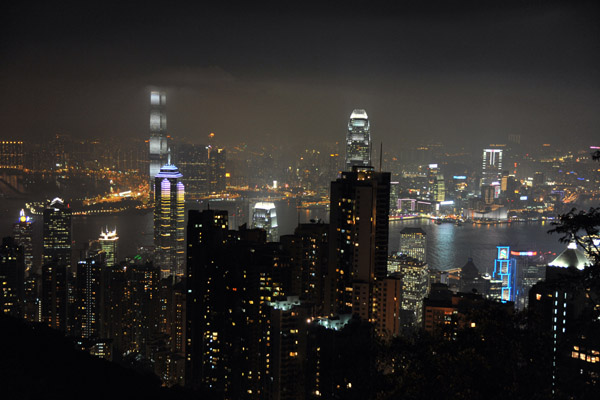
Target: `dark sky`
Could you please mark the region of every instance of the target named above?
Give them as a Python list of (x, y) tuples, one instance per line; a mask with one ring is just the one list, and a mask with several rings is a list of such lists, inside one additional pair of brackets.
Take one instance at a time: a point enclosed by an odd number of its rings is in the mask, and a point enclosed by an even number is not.
[[(562, 143), (600, 144), (600, 8), (593, 2), (504, 1), (470, 2), (402, 2), (392, 7), (370, 7), (367, 2), (346, 2), (325, 6), (317, 2), (285, 2), (276, 8), (249, 1), (246, 6), (186, 6), (164, 1), (160, 7), (146, 1), (115, 5), (107, 1), (49, 2), (17, 2), (1, 11), (0, 68), (0, 117), (3, 122), (0, 138), (43, 138), (60, 132), (79, 137), (148, 137), (148, 92), (153, 85), (167, 89), (169, 132), (175, 137), (201, 143), (213, 131), (221, 143), (311, 143), (344, 139), (346, 122), (353, 108), (365, 108), (371, 118), (373, 139), (394, 146), (428, 140), (483, 145), (487, 142), (504, 142), (508, 134), (521, 134), (523, 141)], [(303, 4), (296, 8), (287, 3)]]

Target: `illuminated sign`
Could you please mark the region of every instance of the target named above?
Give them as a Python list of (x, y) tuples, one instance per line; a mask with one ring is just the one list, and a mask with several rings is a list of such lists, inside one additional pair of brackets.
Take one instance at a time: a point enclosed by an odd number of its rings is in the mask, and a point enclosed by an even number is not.
[(538, 252), (534, 251), (526, 251), (522, 252), (516, 251), (510, 251), (510, 254), (513, 256), (536, 256)]
[(443, 201), (438, 204), (442, 205), (453, 205), (454, 203), (454, 201), (452, 200), (448, 200), (450, 201)]
[(429, 168), (432, 169), (438, 168), (438, 164), (429, 164)]
[(458, 180), (465, 180), (466, 178), (466, 176), (453, 176), (453, 179)]
[(528, 196), (520, 196), (520, 200), (524, 201), (527, 200), (528, 200)]
[(508, 259), (509, 249), (508, 247), (498, 247), (498, 259), (503, 260), (504, 260)]

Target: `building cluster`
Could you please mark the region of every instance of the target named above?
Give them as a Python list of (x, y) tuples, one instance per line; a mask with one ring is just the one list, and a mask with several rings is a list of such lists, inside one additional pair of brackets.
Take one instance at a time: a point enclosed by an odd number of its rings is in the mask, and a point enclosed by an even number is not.
[[(213, 145), (203, 147), (207, 158), (170, 158), (189, 150), (172, 146), (166, 132), (165, 94), (152, 91), (148, 168), (154, 211), (154, 252), (147, 257), (119, 258), (117, 231), (103, 228), (97, 241), (74, 257), (70, 206), (58, 197), (48, 203), (43, 212), (43, 260), (39, 269), (33, 261), (32, 221), (22, 212), (14, 228), (14, 237), (3, 239), (0, 251), (1, 308), (4, 313), (49, 326), (74, 339), (77, 347), (103, 358), (154, 371), (166, 386), (181, 385), (224, 398), (295, 399), (318, 397), (342, 398), (353, 386), (347, 375), (336, 374), (334, 345), (351, 321), (369, 324), (381, 341), (423, 330), (443, 340), (451, 340), (458, 330), (476, 326), (469, 313), (485, 304), (511, 309), (528, 307), (536, 317), (536, 328), (553, 334), (554, 379), (556, 386), (577, 368), (584, 382), (598, 380), (599, 347), (577, 323), (589, 310), (589, 301), (600, 298), (576, 284), (565, 287), (557, 277), (578, 282), (590, 261), (575, 248), (570, 248), (546, 267), (533, 259), (533, 252), (511, 251), (509, 246), (499, 245), (492, 275), (481, 275), (471, 259), (459, 271), (433, 271), (427, 266), (427, 234), (420, 228), (406, 228), (401, 232), (400, 253), (388, 255), (390, 203), (403, 212), (440, 212), (452, 187), (459, 192), (467, 187), (458, 182), (448, 185), (440, 166), (431, 164), (423, 175), (425, 197), (403, 198), (396, 191), (397, 202), (390, 202), (395, 190), (391, 174), (372, 167), (370, 124), (365, 110), (354, 110), (347, 125), (345, 169), (330, 184), (329, 199), (330, 221), (299, 224), (293, 234), (280, 236), (274, 202), (257, 202), (251, 206), (252, 224), (235, 229), (226, 210), (190, 210), (185, 224), (185, 195), (190, 192), (200, 195), (221, 192), (226, 189), (225, 151)], [(502, 147), (484, 150), (480, 198), (463, 200), (485, 203), (493, 213), (498, 199), (509, 200), (517, 190), (510, 174), (504, 174)], [(425, 204), (438, 206), (426, 210)]]

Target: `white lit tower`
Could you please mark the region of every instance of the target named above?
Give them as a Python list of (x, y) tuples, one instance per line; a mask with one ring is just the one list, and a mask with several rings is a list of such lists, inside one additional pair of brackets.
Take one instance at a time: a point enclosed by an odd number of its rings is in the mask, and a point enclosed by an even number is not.
[(24, 260), (27, 273), (34, 271), (32, 270), (33, 264), (33, 222), (30, 217), (25, 215), (23, 208), (20, 212), (19, 220), (13, 226), (13, 233), (15, 240), (24, 250)]
[(150, 113), (150, 128), (149, 151), (149, 167), (150, 187), (151, 193), (153, 190), (154, 179), (160, 171), (161, 167), (167, 163), (170, 151), (167, 134), (166, 103), (166, 93), (159, 91), (151, 91), (150, 96), (150, 102), (151, 106)]
[(366, 111), (361, 109), (355, 109), (352, 113), (348, 125), (348, 129), (346, 137), (346, 171), (351, 171), (353, 166), (365, 167), (371, 165), (371, 146), (370, 123)]
[(184, 276), (185, 255), (184, 218), (184, 199), (185, 193), (183, 184), (180, 180), (183, 176), (175, 165), (165, 164), (155, 178), (154, 238), (156, 253), (156, 264), (161, 270), (162, 277), (175, 276), (178, 280)]
[(272, 202), (259, 202), (254, 205), (252, 212), (252, 227), (263, 229), (267, 232), (267, 241), (271, 242), (275, 242), (279, 240), (276, 210), (275, 204)]
[(102, 230), (100, 235), (99, 242), (102, 250), (106, 254), (105, 259), (105, 263), (106, 267), (111, 267), (115, 266), (117, 259), (117, 254), (118, 238), (116, 228), (112, 231), (109, 231), (107, 227), (106, 230)]
[(482, 159), (482, 185), (490, 185), (494, 184), (498, 185), (501, 179), (502, 172), (503, 156), (503, 149), (484, 149)]

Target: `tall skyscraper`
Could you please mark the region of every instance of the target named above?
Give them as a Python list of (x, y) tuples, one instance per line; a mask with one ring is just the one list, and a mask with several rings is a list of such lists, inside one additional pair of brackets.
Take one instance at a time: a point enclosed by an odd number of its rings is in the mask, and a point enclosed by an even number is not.
[(502, 302), (512, 301), (512, 302), (516, 301), (516, 293), (517, 289), (516, 284), (516, 260), (510, 257), (510, 246), (497, 246), (498, 251), (494, 266), (493, 278), (502, 282), (502, 286), (500, 298)]
[(25, 267), (27, 273), (31, 273), (33, 266), (33, 222), (30, 217), (25, 215), (25, 211), (21, 209), (18, 222), (13, 225), (13, 234), (16, 242), (23, 247)]
[(420, 228), (405, 227), (400, 233), (400, 253), (405, 254), (422, 262), (426, 263), (426, 253), (427, 237), (425, 232)]
[(279, 234), (275, 204), (271, 202), (259, 202), (254, 205), (252, 212), (252, 227), (263, 229), (267, 232), (267, 241), (274, 242), (279, 240)]
[(494, 183), (498, 183), (501, 181), (503, 160), (503, 150), (495, 148), (496, 149), (484, 149), (482, 159), (482, 178), (481, 185), (490, 185)]
[(105, 252), (105, 263), (106, 267), (115, 267), (117, 260), (118, 237), (116, 230), (110, 231), (106, 227), (106, 230), (102, 230), (100, 236), (99, 241), (101, 249)]
[(42, 265), (41, 321), (51, 328), (66, 332), (68, 328), (68, 286), (70, 267), (54, 259)]
[(149, 167), (150, 189), (152, 192), (153, 188), (154, 179), (160, 171), (161, 167), (167, 163), (170, 151), (167, 134), (166, 101), (166, 93), (161, 91), (151, 91), (150, 96), (150, 128), (149, 151)]
[(70, 267), (71, 263), (71, 210), (65, 205), (63, 200), (55, 197), (43, 211), (43, 263), (45, 264), (51, 261), (55, 261), (60, 265), (65, 265)]
[(156, 265), (160, 268), (162, 277), (173, 275), (179, 279), (183, 277), (185, 260), (184, 213), (185, 209), (184, 200), (185, 193), (184, 186), (180, 179), (182, 175), (176, 166), (168, 164), (162, 167), (155, 178), (154, 236), (156, 255)]
[(374, 317), (372, 307), (376, 281), (386, 278), (387, 272), (387, 259), (388, 253), (390, 172), (375, 172), (372, 167), (354, 167), (350, 172), (343, 172), (341, 178), (331, 183), (330, 212), (329, 251), (328, 290), (325, 308), (326, 314), (338, 314), (351, 312), (366, 320), (372, 321)]
[(355, 109), (352, 113), (348, 125), (348, 129), (346, 137), (346, 171), (350, 171), (353, 166), (357, 166), (362, 167), (371, 165), (371, 144), (370, 123), (366, 111), (361, 109)]

